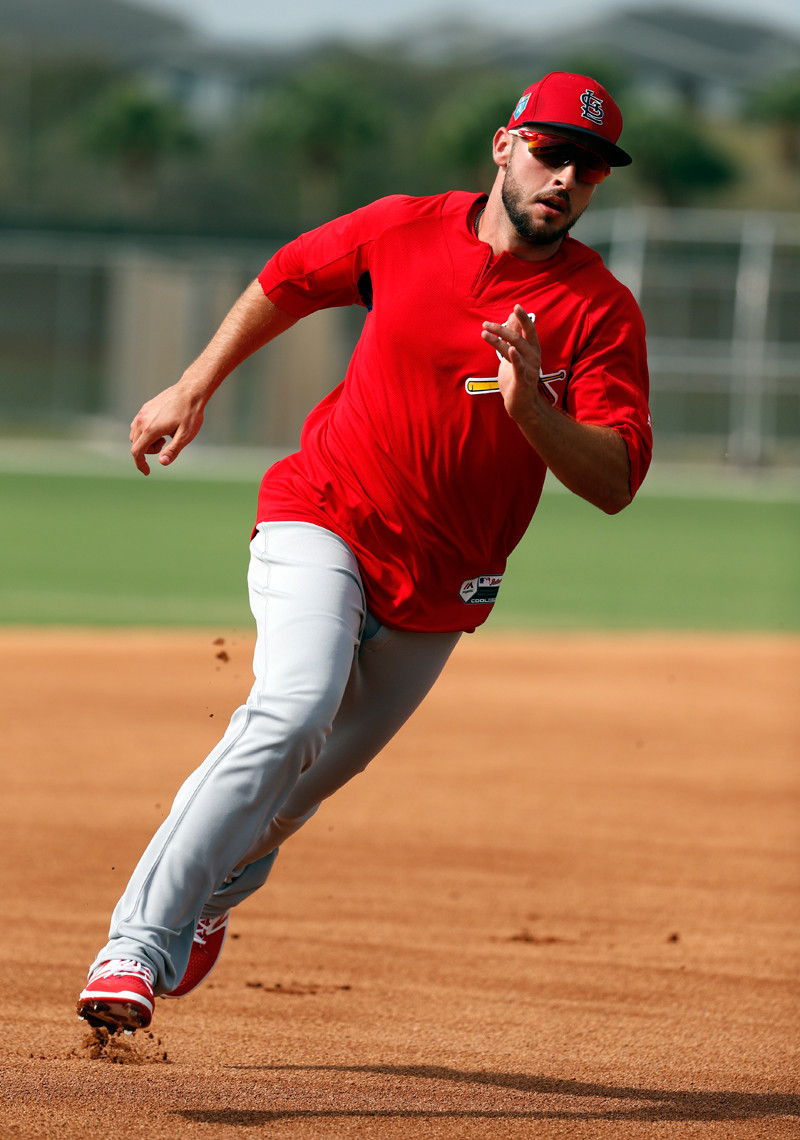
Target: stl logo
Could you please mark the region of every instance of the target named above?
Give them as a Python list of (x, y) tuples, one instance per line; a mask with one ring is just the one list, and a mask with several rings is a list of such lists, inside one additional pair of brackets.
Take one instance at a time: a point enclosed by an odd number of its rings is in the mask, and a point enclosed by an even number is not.
[(582, 107), (582, 116), (594, 123), (602, 126), (604, 115), (603, 102), (602, 98), (596, 96), (592, 89), (588, 89), (580, 96)]

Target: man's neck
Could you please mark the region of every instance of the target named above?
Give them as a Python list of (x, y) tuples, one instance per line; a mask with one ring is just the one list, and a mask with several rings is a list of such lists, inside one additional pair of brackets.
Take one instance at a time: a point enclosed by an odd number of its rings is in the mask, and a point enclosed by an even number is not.
[(549, 260), (559, 251), (566, 235), (561, 235), (552, 242), (544, 245), (533, 244), (529, 239), (521, 237), (514, 228), (501, 202), (491, 195), (485, 206), (476, 216), (474, 226), (475, 233), (479, 240), (491, 246), (493, 253), (498, 256), (505, 252), (524, 260), (535, 262)]

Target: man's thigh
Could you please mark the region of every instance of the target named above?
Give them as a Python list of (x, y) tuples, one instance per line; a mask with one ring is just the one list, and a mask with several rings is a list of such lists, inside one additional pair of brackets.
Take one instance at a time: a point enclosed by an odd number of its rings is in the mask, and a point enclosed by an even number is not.
[(273, 832), (279, 842), (298, 827), (315, 809), (318, 804), (367, 766), (409, 718), (433, 686), (460, 637), (460, 633), (425, 633), (394, 631), (381, 626), (375, 635), (361, 643), (331, 732), (313, 766), (302, 775), (274, 821)]

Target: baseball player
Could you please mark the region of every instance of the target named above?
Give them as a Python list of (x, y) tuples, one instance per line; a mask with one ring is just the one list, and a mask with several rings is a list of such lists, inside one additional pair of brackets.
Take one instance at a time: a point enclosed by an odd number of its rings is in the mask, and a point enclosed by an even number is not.
[(489, 195), (456, 191), (428, 197), (389, 196), (304, 234), (278, 251), (234, 306), (202, 354), (175, 384), (144, 405), (131, 426), (132, 455), (139, 470), (148, 475), (148, 455), (170, 465), (201, 428), (204, 408), (217, 387), (244, 359), (307, 314), (327, 306), (363, 305), (368, 314), (343, 382), (312, 410), (303, 428), (299, 451), (272, 466), (261, 483), (247, 585), (257, 629), (252, 690), (212, 752), (180, 788), (169, 815), (145, 850), (112, 916), (109, 940), (95, 958), (77, 1012), (92, 1024), (129, 1030), (149, 1025), (156, 995), (179, 997), (196, 987), (217, 963), (231, 910), (265, 882), (280, 848), (335, 790), (367, 766), (423, 700), (460, 638), (486, 621), (501, 585), (507, 559), (533, 518), (548, 467), (567, 488), (610, 514), (627, 506), (647, 473), (652, 447), (643, 320), (633, 297), (569, 231), (611, 170), (632, 160), (618, 145), (622, 114), (608, 92), (591, 77), (553, 72), (526, 89), (492, 143), (497, 174)]

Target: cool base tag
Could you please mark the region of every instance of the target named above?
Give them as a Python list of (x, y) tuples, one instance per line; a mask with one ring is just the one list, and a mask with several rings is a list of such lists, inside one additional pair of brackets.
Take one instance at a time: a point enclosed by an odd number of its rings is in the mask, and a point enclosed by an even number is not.
[(459, 592), (461, 598), (464, 603), (469, 605), (476, 604), (493, 604), (496, 600), (503, 577), (502, 573), (501, 575), (485, 575), (462, 582)]

